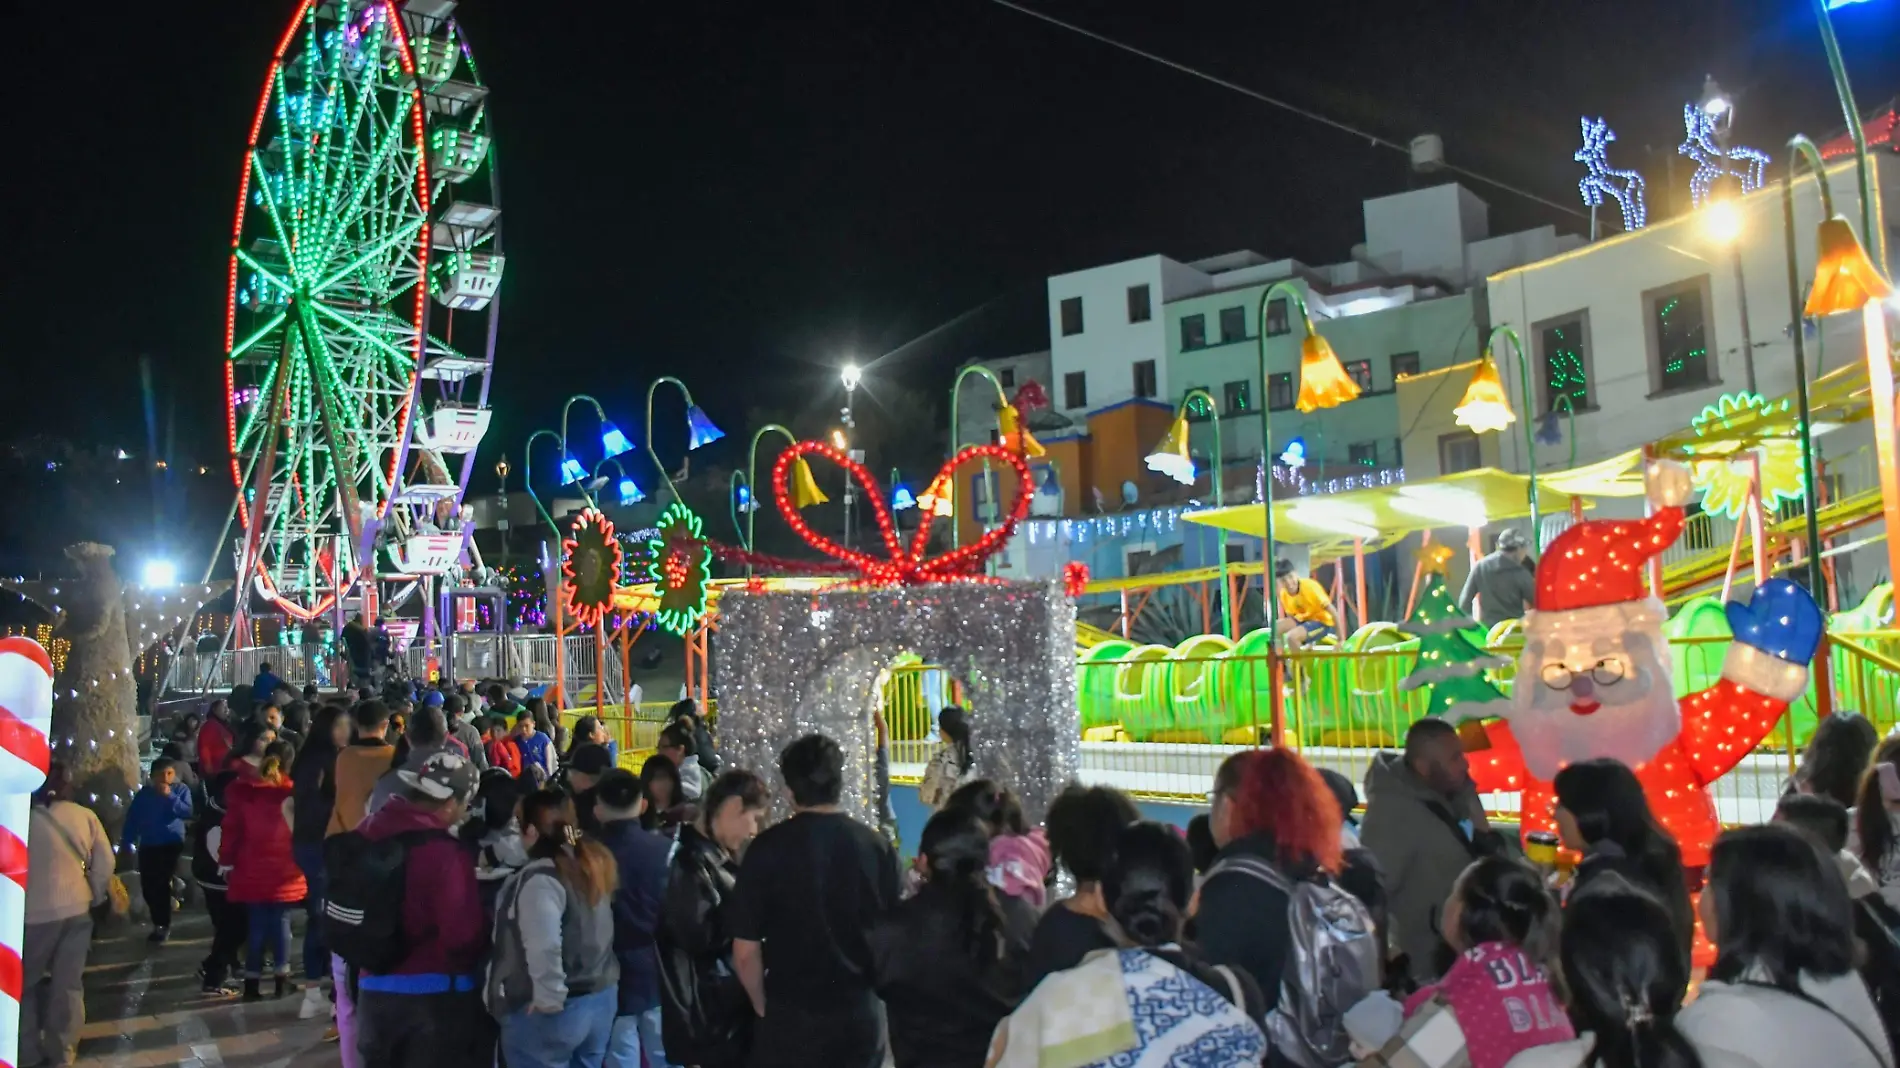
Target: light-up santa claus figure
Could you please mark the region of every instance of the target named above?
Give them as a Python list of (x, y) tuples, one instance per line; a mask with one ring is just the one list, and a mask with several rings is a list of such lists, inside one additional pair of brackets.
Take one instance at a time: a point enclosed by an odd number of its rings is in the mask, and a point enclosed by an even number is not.
[(1734, 636), (1716, 685), (1679, 700), (1674, 695), (1668, 646), (1662, 632), (1666, 606), (1644, 588), (1644, 564), (1678, 539), (1690, 483), (1687, 468), (1665, 461), (1649, 469), (1648, 492), (1654, 511), (1647, 519), (1582, 521), (1552, 540), (1537, 568), (1535, 607), (1524, 616), (1524, 644), (1504, 722), (1484, 725), (1486, 748), (1467, 754), (1480, 792), (1522, 791), (1523, 828), (1529, 832), (1554, 830), (1551, 778), (1568, 762), (1611, 757), (1634, 767), (1656, 816), (1678, 843), (1686, 866), (1703, 866), (1721, 825), (1707, 787), (1754, 749), (1808, 684), (1808, 665), (1819, 643), (1823, 616), (1807, 592), (1787, 580), (1770, 580), (1755, 591), (1749, 603), (1730, 602), (1725, 610)]

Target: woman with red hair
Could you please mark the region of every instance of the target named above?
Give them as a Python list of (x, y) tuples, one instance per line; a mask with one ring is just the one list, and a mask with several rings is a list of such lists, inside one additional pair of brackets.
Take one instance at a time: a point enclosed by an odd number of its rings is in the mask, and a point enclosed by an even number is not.
[(1195, 918), (1195, 938), (1209, 962), (1244, 969), (1258, 984), (1270, 1009), (1277, 1004), (1291, 941), (1288, 888), (1293, 882), (1336, 876), (1342, 867), (1342, 814), (1337, 800), (1314, 768), (1289, 749), (1243, 751), (1228, 758), (1217, 771), (1211, 796), (1210, 829), (1219, 852), (1199, 892), (1199, 906)]

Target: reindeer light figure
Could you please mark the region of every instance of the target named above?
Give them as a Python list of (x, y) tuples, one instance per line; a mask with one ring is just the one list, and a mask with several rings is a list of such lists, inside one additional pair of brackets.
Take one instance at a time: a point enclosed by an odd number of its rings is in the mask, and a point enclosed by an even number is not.
[(1587, 174), (1579, 183), (1579, 190), (1585, 204), (1593, 209), (1601, 205), (1606, 195), (1614, 199), (1621, 209), (1624, 229), (1631, 232), (1646, 226), (1645, 182), (1641, 175), (1635, 171), (1611, 167), (1607, 159), (1607, 145), (1617, 137), (1603, 118), (1592, 120), (1585, 116), (1581, 120), (1583, 146), (1572, 157), (1586, 166)]
[[(1725, 148), (1717, 143), (1716, 117), (1694, 104), (1684, 104), (1685, 141), (1678, 148), (1679, 153), (1696, 162), (1697, 167), (1691, 179), (1692, 204), (1699, 208), (1709, 196), (1712, 185), (1719, 178), (1732, 175), (1740, 181), (1743, 195), (1752, 192), (1763, 185), (1766, 165), (1771, 161), (1767, 154), (1752, 148), (1741, 146)], [(1742, 164), (1740, 169), (1733, 167), (1734, 162)]]

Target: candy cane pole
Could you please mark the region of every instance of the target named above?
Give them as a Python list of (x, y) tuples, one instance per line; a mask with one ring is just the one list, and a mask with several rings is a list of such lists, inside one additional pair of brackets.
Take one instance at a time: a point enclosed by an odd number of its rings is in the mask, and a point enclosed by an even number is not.
[(46, 652), (38, 643), (26, 638), (0, 638), (0, 1067), (9, 1068), (17, 1062), (20, 1002), (23, 980), (22, 949), (25, 897), (28, 874), (28, 834), (31, 794), (44, 782), (50, 759), (48, 740), (51, 719), (53, 667)]

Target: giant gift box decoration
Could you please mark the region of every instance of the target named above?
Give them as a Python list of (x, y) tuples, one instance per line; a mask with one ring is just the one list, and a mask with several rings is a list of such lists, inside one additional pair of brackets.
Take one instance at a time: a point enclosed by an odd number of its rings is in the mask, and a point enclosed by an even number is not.
[[(961, 682), (972, 716), (974, 755), (979, 773), (1013, 786), (1030, 820), (1039, 822), (1053, 798), (1078, 773), (1081, 735), (1075, 693), (1075, 612), (1060, 584), (995, 581), (862, 588), (838, 587), (815, 593), (729, 590), (722, 596), (719, 641), (739, 654), (722, 658), (715, 682), (722, 753), (735, 765), (771, 771), (782, 748), (807, 733), (822, 732), (840, 742), (846, 757), (843, 810), (875, 826), (879, 823), (872, 716), (888, 666), (907, 651), (945, 669)], [(920, 774), (931, 742), (893, 742), (894, 774)]]
[(1707, 788), (1755, 748), (1808, 685), (1809, 665), (1822, 635), (1822, 614), (1806, 591), (1784, 579), (1769, 580), (1746, 603), (1730, 602), (1726, 610), (1734, 637), (1717, 684), (1679, 700), (1673, 696), (1670, 653), (1662, 629), (1666, 607), (1644, 588), (1644, 564), (1678, 539), (1684, 523), (1683, 505), (1692, 489), (1689, 471), (1680, 464), (1659, 463), (1649, 469), (1650, 516), (1641, 520), (1599, 520), (1577, 523), (1551, 542), (1537, 568), (1535, 607), (1524, 616), (1524, 646), (1503, 721), (1484, 725), (1485, 747), (1467, 754), (1480, 792), (1521, 791), (1524, 833), (1554, 830), (1552, 778), (1564, 764), (1601, 757), (1615, 758), (1635, 768), (1655, 815), (1679, 844), (1685, 866), (1704, 866), (1721, 824)]

